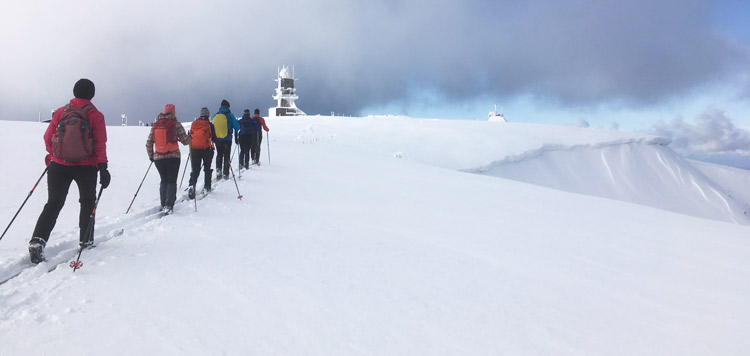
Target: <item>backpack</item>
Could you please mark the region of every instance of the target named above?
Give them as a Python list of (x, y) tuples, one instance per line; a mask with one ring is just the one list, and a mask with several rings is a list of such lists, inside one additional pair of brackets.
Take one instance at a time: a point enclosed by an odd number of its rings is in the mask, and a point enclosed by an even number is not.
[(177, 150), (178, 150), (177, 140), (175, 136), (175, 123), (176, 121), (171, 114), (160, 114), (157, 121), (153, 126), (154, 140), (154, 148), (156, 153), (161, 155), (168, 154)]
[(213, 122), (215, 129), (217, 138), (222, 139), (228, 136), (228, 120), (226, 115), (222, 113), (218, 113), (213, 117)]
[(255, 134), (260, 128), (258, 124), (254, 118), (244, 118), (240, 120), (240, 136), (244, 136), (252, 134)]
[(65, 162), (78, 162), (83, 161), (93, 156), (94, 152), (95, 141), (91, 127), (87, 117), (87, 112), (93, 108), (92, 103), (82, 108), (71, 107), (68, 103), (62, 114), (62, 119), (58, 122), (55, 135), (51, 139), (53, 156)]
[(210, 127), (211, 123), (207, 120), (195, 120), (191, 125), (190, 132), (192, 140), (189, 147), (196, 149), (205, 149), (211, 147), (211, 129)]

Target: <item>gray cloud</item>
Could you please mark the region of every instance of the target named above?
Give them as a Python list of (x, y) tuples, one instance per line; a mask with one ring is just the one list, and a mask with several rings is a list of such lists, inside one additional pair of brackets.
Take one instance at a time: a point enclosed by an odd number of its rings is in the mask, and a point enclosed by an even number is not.
[(202, 105), (216, 110), (221, 99), (228, 99), (235, 110), (271, 107), (277, 65), (295, 65), (300, 107), (308, 113), (356, 113), (369, 106), (409, 103), (420, 90), (430, 90), (448, 102), (471, 100), (481, 93), (504, 99), (526, 94), (562, 106), (596, 105), (603, 102), (620, 101), (636, 105), (654, 105), (744, 70), (745, 49), (716, 31), (709, 16), (711, 0), (556, 1), (384, 1), (380, 2), (332, 0), (267, 3), (227, 1), (156, 2), (143, 0), (115, 1), (78, 0), (72, 3), (49, 1), (30, 2), (0, 11), (0, 43), (6, 54), (0, 60), (3, 82), (0, 103), (12, 117), (33, 117), (64, 104), (72, 94), (72, 85), (79, 77), (88, 77), (98, 85), (94, 102), (115, 124), (123, 112), (133, 120), (150, 120), (168, 103), (174, 103), (184, 121), (195, 116)]
[(687, 154), (705, 155), (710, 154), (740, 153), (747, 157), (750, 152), (750, 132), (734, 125), (733, 121), (723, 111), (712, 109), (698, 116), (695, 124), (686, 122), (681, 118), (677, 118), (670, 122), (657, 124), (652, 127), (651, 132), (656, 135), (673, 139), (670, 147), (682, 153)]

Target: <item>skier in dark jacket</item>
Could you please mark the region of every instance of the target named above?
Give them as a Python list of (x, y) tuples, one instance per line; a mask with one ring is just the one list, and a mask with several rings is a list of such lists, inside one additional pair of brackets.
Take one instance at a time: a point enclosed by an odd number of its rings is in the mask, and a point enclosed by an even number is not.
[(251, 150), (256, 141), (259, 128), (254, 118), (251, 117), (249, 109), (245, 109), (242, 117), (239, 121), (240, 129), (239, 137), (240, 151), (239, 159), (240, 165), (240, 169), (249, 169)]
[[(107, 136), (104, 116), (93, 105), (90, 100), (94, 97), (95, 89), (94, 83), (87, 79), (80, 79), (74, 86), (73, 91), (75, 98), (70, 100), (69, 104), (56, 110), (44, 135), (47, 154), (44, 160), (48, 167), (47, 175), (48, 199), (37, 222), (29, 244), (30, 261), (35, 264), (45, 261), (43, 250), (55, 225), (60, 212), (64, 205), (71, 184), (74, 180), (78, 186), (80, 204), (79, 223), (80, 232), (79, 243), (82, 248), (93, 245), (93, 237), (94, 223), (91, 219), (96, 199), (96, 181), (98, 172), (102, 189), (107, 188), (112, 178), (106, 167), (108, 163), (106, 149)], [(57, 134), (57, 125), (68, 113), (71, 108), (77, 108), (83, 111), (95, 141), (92, 154), (88, 158), (78, 161), (73, 161), (64, 158), (60, 151), (55, 152), (55, 143), (58, 139)]]
[(190, 144), (191, 168), (192, 168), (189, 182), (188, 195), (190, 199), (194, 199), (196, 190), (195, 187), (200, 173), (201, 165), (204, 170), (204, 186), (203, 190), (206, 192), (211, 192), (211, 187), (212, 171), (211, 166), (214, 154), (214, 145), (218, 145), (218, 141), (215, 132), (215, 128), (209, 119), (210, 113), (208, 107), (203, 107), (200, 111), (200, 116), (191, 125), (189, 134), (193, 138)]

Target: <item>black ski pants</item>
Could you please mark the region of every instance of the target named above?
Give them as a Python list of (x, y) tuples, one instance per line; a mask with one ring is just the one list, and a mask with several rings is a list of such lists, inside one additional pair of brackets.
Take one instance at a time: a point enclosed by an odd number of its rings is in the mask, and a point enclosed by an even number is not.
[(232, 145), (231, 139), (226, 141), (220, 141), (217, 145), (217, 152), (216, 167), (217, 173), (223, 173), (224, 176), (229, 176)]
[(161, 178), (160, 187), (160, 202), (162, 207), (166, 206), (173, 207), (176, 199), (177, 182), (181, 160), (180, 158), (162, 158), (154, 161)]
[(250, 161), (250, 157), (251, 149), (253, 145), (255, 137), (255, 134), (244, 135), (239, 137), (240, 151), (239, 159), (240, 167), (245, 169), (249, 168)]
[(190, 149), (191, 161), (191, 173), (189, 183), (189, 185), (194, 186), (196, 185), (199, 176), (201, 167), (202, 165), (204, 172), (204, 189), (211, 190), (211, 177), (213, 170), (211, 169), (214, 151), (211, 147), (203, 149)]
[(81, 165), (72, 166), (49, 162), (47, 175), (48, 199), (37, 221), (32, 237), (41, 238), (46, 243), (55, 225), (60, 212), (65, 203), (71, 183), (75, 181), (79, 191), (79, 201), (80, 205), (79, 220), (80, 236), (78, 240), (82, 243), (89, 240), (93, 241), (93, 224), (88, 236), (86, 234), (96, 199), (97, 167), (92, 165), (80, 166)]
[(261, 147), (263, 136), (261, 131), (258, 131), (254, 141), (253, 143), (252, 152), (252, 161), (255, 163), (259, 163), (259, 159), (260, 155)]

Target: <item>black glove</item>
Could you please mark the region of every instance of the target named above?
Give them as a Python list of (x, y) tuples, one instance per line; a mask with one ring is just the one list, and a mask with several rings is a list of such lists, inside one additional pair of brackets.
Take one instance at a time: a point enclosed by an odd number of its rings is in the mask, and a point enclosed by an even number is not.
[(100, 183), (102, 187), (102, 189), (106, 189), (109, 185), (111, 180), (111, 176), (107, 169), (107, 163), (100, 163), (98, 164), (100, 179)]

